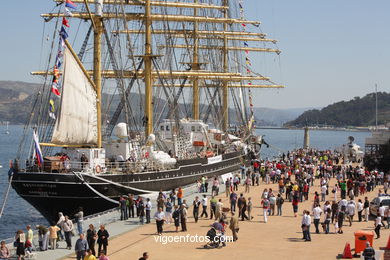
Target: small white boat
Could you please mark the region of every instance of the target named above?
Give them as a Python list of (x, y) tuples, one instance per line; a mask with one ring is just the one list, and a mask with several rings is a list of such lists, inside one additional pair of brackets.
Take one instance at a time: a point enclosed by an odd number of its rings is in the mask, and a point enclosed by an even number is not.
[[(4, 134), (10, 134), (9, 127), (9, 123), (7, 120), (6, 125), (6, 131), (5, 129)], [(0, 168), (1, 168), (1, 167), (0, 166)]]

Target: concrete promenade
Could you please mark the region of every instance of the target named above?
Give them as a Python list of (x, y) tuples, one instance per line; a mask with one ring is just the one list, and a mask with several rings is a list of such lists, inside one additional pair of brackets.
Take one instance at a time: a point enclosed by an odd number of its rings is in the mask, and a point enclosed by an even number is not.
[[(268, 222), (264, 224), (262, 208), (260, 208), (261, 194), (264, 188), (271, 188), (277, 192), (277, 184), (262, 184), (258, 186), (251, 187), (250, 193), (245, 193), (245, 198), (252, 197), (254, 206), (252, 214), (255, 218), (251, 221), (240, 221), (240, 230), (238, 234), (239, 238), (237, 242), (232, 242), (222, 249), (203, 249), (204, 243), (199, 242), (163, 243), (156, 234), (156, 227), (154, 223), (140, 227), (111, 239), (108, 248), (108, 254), (111, 260), (138, 259), (145, 251), (149, 252), (150, 259), (168, 260), (177, 259), (263, 259), (284, 259), (288, 258), (300, 260), (325, 259), (336, 259), (343, 251), (346, 242), (351, 242), (351, 248), (354, 248), (354, 232), (358, 230), (374, 230), (374, 221), (364, 222), (357, 222), (357, 213), (351, 228), (348, 221), (344, 221), (343, 234), (335, 234), (335, 226), (331, 225), (330, 234), (324, 234), (320, 226), (321, 234), (315, 234), (314, 224), (311, 225), (312, 242), (303, 242), (301, 229), (302, 211), (306, 209), (311, 211), (313, 202), (314, 192), (320, 190), (319, 181), (316, 179), (315, 186), (310, 188), (309, 200), (299, 204), (299, 214), (297, 218), (293, 217), (292, 204), (286, 200), (283, 206), (283, 216), (268, 216)], [(165, 225), (163, 236), (205, 236), (214, 220), (203, 218), (196, 224), (192, 216), (192, 208), (189, 208), (188, 231), (176, 233), (173, 224)], [(381, 228), (381, 239), (374, 239), (374, 249), (385, 247), (390, 234), (389, 229)], [(366, 195), (371, 199), (377, 195), (379, 187), (374, 191)], [(229, 205), (224, 193), (220, 193), (219, 198), (223, 199), (224, 205)], [(244, 186), (239, 186), (239, 192), (244, 192)], [(331, 192), (327, 199), (332, 200), (334, 196)], [(333, 187), (335, 180), (333, 179), (330, 186)], [(229, 228), (226, 235), (231, 235)], [(190, 205), (193, 201), (187, 198)], [(74, 255), (66, 259), (74, 259)]]
[[(149, 224), (141, 225), (138, 218), (130, 218), (125, 221), (120, 221), (120, 211), (114, 211), (101, 216), (85, 220), (83, 225), (85, 232), (88, 228), (89, 224), (93, 224), (98, 231), (100, 224), (105, 224), (108, 231), (110, 235), (109, 245), (113, 244), (114, 239), (120, 236), (136, 229), (141, 228), (148, 226), (152, 226), (155, 228), (154, 220), (151, 220), (153, 224)], [(71, 255), (74, 255), (74, 247), (75, 243), (78, 238), (78, 234), (77, 236), (72, 237), (72, 250), (66, 249), (66, 245), (65, 241), (59, 241), (59, 248), (54, 250), (40, 251), (36, 252), (36, 259), (43, 260), (65, 259)], [(191, 185), (183, 188), (184, 192), (184, 197), (191, 205), (195, 196), (199, 196), (196, 185)], [(152, 208), (151, 216), (152, 218), (156, 210), (156, 201), (158, 193), (153, 193), (155, 194), (144, 195), (143, 198), (150, 198), (152, 203)], [(76, 223), (74, 226), (76, 234), (77, 234), (77, 228)], [(224, 190), (223, 184), (221, 185), (222, 193)], [(208, 194), (211, 195), (211, 187)], [(37, 239), (34, 244), (38, 245)]]

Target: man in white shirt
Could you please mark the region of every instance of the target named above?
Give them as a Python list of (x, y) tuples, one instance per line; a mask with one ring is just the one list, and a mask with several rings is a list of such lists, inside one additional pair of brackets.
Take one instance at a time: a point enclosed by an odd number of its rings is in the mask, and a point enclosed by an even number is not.
[(310, 231), (311, 219), (309, 211), (306, 211), (305, 209), (304, 214), (302, 221), (302, 225), (304, 237), (305, 241), (311, 241)]
[(164, 213), (162, 208), (160, 207), (156, 213), (155, 212), (154, 219), (156, 220), (157, 230), (158, 235), (161, 236), (161, 235), (163, 231), (163, 226), (165, 219), (165, 213)]
[(385, 211), (385, 205), (384, 207), (382, 203), (380, 203), (378, 210), (379, 215), (380, 213), (382, 226), (385, 226), (384, 222), (382, 221), (384, 221)]
[(325, 200), (327, 189), (326, 183), (324, 183), (321, 187), (321, 201), (324, 202)]
[(360, 198), (357, 204), (358, 217), (358, 221), (360, 222), (362, 221), (363, 205), (362, 200), (361, 202)]
[(322, 210), (318, 204), (317, 203), (313, 210), (313, 214), (314, 224), (316, 229), (316, 233), (318, 234), (320, 233), (319, 230), (320, 217), (323, 211)]
[(352, 226), (353, 216), (354, 218), (355, 212), (356, 207), (354, 201), (350, 201), (347, 206), (347, 210), (349, 222), (350, 222), (350, 226)]
[(204, 217), (208, 218), (207, 207), (208, 200), (206, 194), (204, 194), (202, 200), (201, 199), (202, 208), (202, 212), (200, 216), (201, 217), (206, 216)]
[(348, 203), (349, 202), (345, 199), (342, 199), (339, 203), (339, 210), (341, 210), (342, 206), (343, 206), (347, 207)]
[(145, 207), (146, 218), (146, 222), (147, 224), (150, 223), (150, 213), (152, 208), (152, 204), (149, 198), (147, 198), (147, 201)]

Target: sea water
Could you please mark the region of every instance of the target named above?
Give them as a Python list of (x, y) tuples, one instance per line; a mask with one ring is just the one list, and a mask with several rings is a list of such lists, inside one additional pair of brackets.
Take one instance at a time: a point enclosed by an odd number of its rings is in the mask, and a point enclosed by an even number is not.
[[(11, 188), (3, 215), (0, 219), (0, 239), (12, 238), (18, 229), (25, 229), (26, 225), (34, 226), (38, 224), (47, 224), (47, 221), (41, 216), (39, 212), (23, 199)], [(267, 148), (263, 145), (261, 154), (262, 158), (271, 158), (282, 154), (290, 150), (302, 147), (303, 143), (303, 130), (258, 129), (256, 134), (264, 135), (264, 140), (271, 146)], [(0, 208), (3, 203), (4, 198), (8, 185), (8, 177), (9, 161), (15, 158), (23, 131), (23, 126), (9, 126), (9, 130), (10, 134), (4, 134), (6, 127), (0, 125), (0, 163), (3, 167), (0, 170)], [(310, 131), (310, 146), (322, 149), (333, 149), (347, 142), (349, 136), (353, 136), (357, 144), (363, 147), (365, 138), (371, 135), (369, 132), (330, 131), (323, 131), (317, 130), (315, 131)]]

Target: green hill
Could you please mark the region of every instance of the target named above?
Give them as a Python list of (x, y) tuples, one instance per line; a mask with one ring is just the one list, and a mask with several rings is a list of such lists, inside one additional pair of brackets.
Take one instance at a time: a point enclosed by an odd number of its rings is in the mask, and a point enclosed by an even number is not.
[[(356, 97), (348, 101), (341, 101), (328, 106), (320, 110), (316, 109), (308, 110), (302, 114), (296, 119), (286, 123), (285, 126), (293, 126), (297, 127), (310, 126), (317, 126), (328, 125), (338, 127), (346, 127), (350, 126), (359, 127), (375, 125), (375, 93), (370, 93), (363, 97)], [(378, 125), (390, 123), (390, 93), (382, 92), (378, 92)]]

